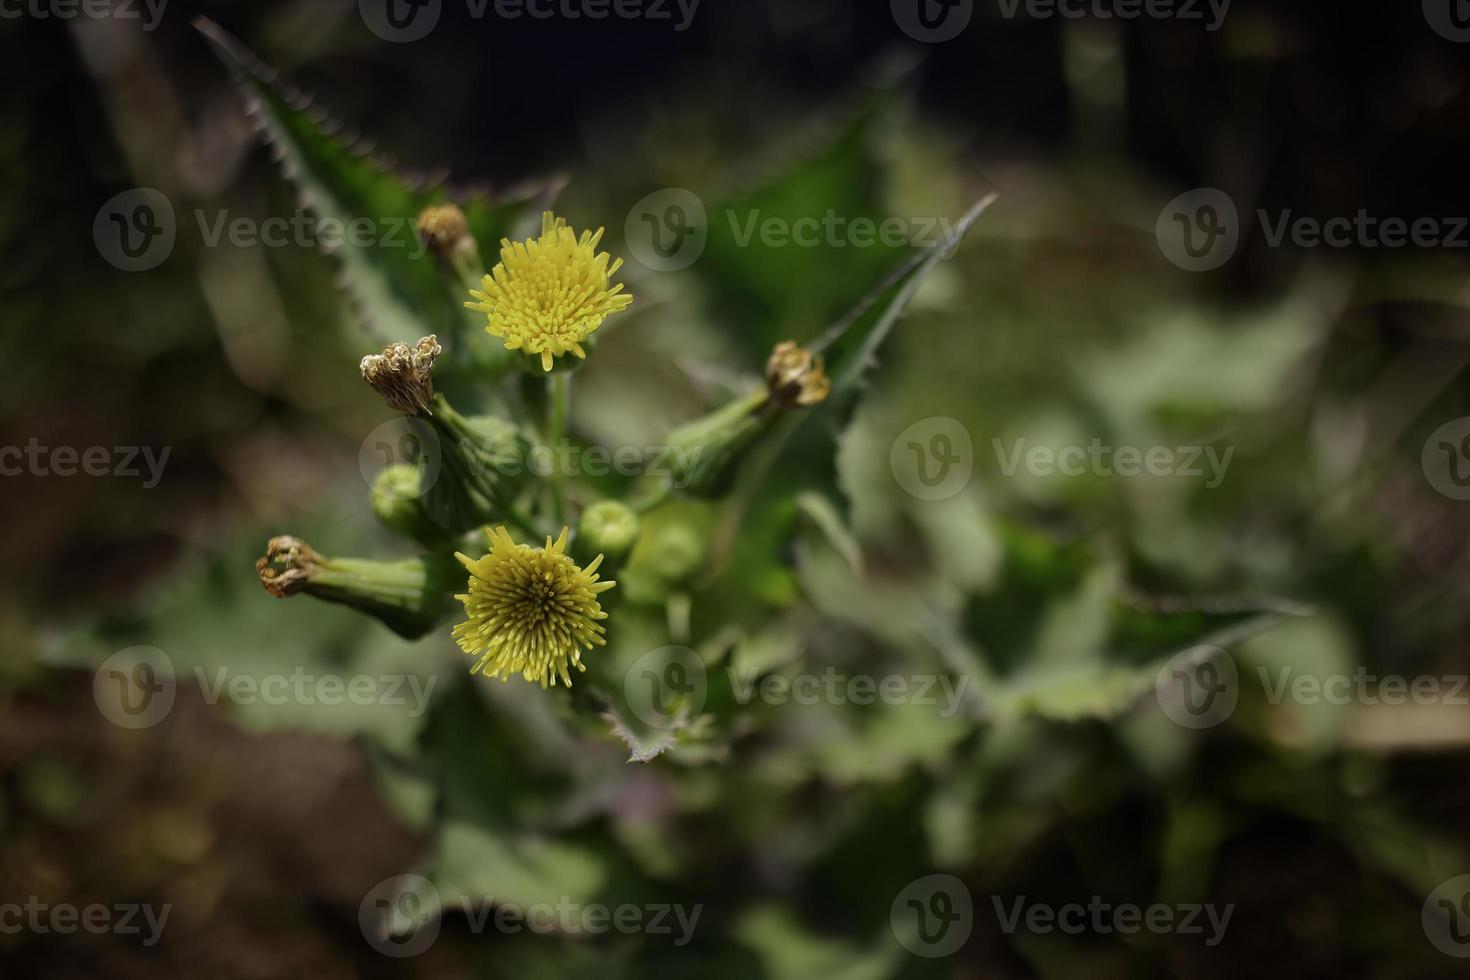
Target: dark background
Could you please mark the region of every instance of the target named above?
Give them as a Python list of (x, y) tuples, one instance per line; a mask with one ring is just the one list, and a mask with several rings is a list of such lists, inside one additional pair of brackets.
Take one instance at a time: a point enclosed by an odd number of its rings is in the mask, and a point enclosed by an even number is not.
[[(170, 3), (155, 33), (112, 22), (1, 20), (0, 325), (8, 361), (0, 394), (0, 445), (170, 445), (169, 478), (153, 491), (126, 480), (0, 478), (0, 513), (6, 514), (1, 589), (0, 897), (42, 893), (78, 901), (165, 895), (191, 906), (160, 949), (5, 938), (3, 976), (390, 976), (399, 966), (363, 948), (353, 917), (364, 889), (418, 860), (425, 840), (384, 807), (360, 742), (301, 731), (240, 729), (223, 710), (190, 699), (143, 750), (95, 717), (89, 672), (55, 664), (81, 631), (107, 651), (152, 634), (173, 592), (187, 588), (203, 635), (232, 632), (224, 607), (277, 616), (250, 573), (265, 536), (333, 511), (361, 434), (382, 412), (354, 376), (361, 347), (341, 336), (329, 258), (282, 248), (220, 259), (182, 230), (176, 255), (148, 276), (120, 273), (98, 255), (90, 230), (101, 203), (132, 186), (162, 187), (178, 204), (266, 216), (295, 206), (230, 77), (190, 22), (208, 16), (408, 168), (498, 189), (559, 173), (583, 225), (606, 224), (615, 255), (629, 204), (660, 186), (741, 187), (822, 143), (843, 110), (874, 90), (893, 91), (926, 145), (943, 147), (934, 178), (1047, 215), (1042, 234), (1007, 229), (953, 274), (970, 314), (928, 321), (896, 356), (896, 390), (958, 392), (975, 400), (977, 444), (1038, 390), (1072, 392), (1064, 360), (1087, 345), (1124, 338), (1164, 298), (1242, 330), (1326, 261), (1349, 283), (1312, 364), (1327, 402), (1365, 406), (1389, 475), (1337, 515), (1314, 489), (1308, 413), (1270, 412), (1262, 464), (1228, 502), (1201, 505), (1240, 542), (1255, 533), (1292, 543), (1278, 567), (1233, 555), (1192, 581), (1139, 554), (1136, 514), (1110, 496), (1015, 501), (992, 479), (996, 508), (1045, 531), (1118, 529), (1135, 584), (1168, 592), (1266, 590), (1324, 604), (1382, 668), (1444, 672), (1467, 666), (1467, 511), (1424, 488), (1417, 453), (1429, 431), (1470, 408), (1464, 250), (1347, 250), (1325, 257), (1268, 246), (1254, 221), (1233, 261), (1210, 275), (1188, 275), (1162, 261), (1152, 241), (1152, 217), (1177, 192), (1219, 186), (1246, 212), (1450, 218), (1470, 214), (1470, 47), (1435, 35), (1417, 3), (1233, 2), (1222, 31), (1172, 21), (1007, 21), (981, 0), (968, 31), (944, 45), (916, 45), (897, 28), (886, 2), (703, 0), (687, 32), (663, 23), (473, 20), (452, 0), (428, 40), (397, 46), (373, 37), (349, 2)], [(1113, 744), (1102, 721), (1038, 736), (1028, 767), (1095, 766), (1096, 781), (1019, 804), (1006, 817), (1060, 827), (1040, 845), (1020, 832), (967, 881), (988, 916), (987, 884), (1063, 900), (1088, 889), (1075, 852), (1091, 855), (1124, 895), (1146, 894), (1158, 878), (1128, 836), (1199, 797), (1220, 805), (1211, 894), (1243, 907), (1227, 947), (1208, 956), (1182, 942), (1137, 958), (1024, 956), (992, 929), (951, 962), (902, 966), (912, 976), (1457, 976), (1459, 963), (1430, 950), (1416, 928), (1421, 897), (1385, 854), (1445, 867), (1443, 842), (1462, 848), (1470, 809), (1464, 732), (1433, 746), (1334, 746), (1299, 758), (1289, 737), (1209, 741), (1174, 782), (1156, 782)], [(868, 857), (919, 851), (922, 815), (906, 794), (933, 774), (916, 770), (875, 790), (857, 833), (804, 880), (725, 852), (693, 873), (709, 889), (768, 874), (823, 935), (844, 935), (849, 899), (880, 921), (889, 898), (862, 894)], [(487, 976), (509, 971), (457, 931), (408, 975)], [(693, 962), (715, 975), (779, 975), (770, 964), (706, 947)], [(699, 337), (737, 350), (757, 328), (706, 308)], [(968, 611), (993, 644), (1014, 594), (998, 593)], [(746, 828), (702, 816), (688, 832), (699, 843), (737, 838)], [(820, 821), (831, 798), (815, 787), (793, 807)], [(1372, 815), (1364, 834), (1402, 847), (1361, 847), (1354, 822)], [(568, 959), (545, 975), (577, 975), (591, 957)], [(809, 337), (842, 307), (809, 316)], [(759, 826), (779, 840), (795, 823)]]

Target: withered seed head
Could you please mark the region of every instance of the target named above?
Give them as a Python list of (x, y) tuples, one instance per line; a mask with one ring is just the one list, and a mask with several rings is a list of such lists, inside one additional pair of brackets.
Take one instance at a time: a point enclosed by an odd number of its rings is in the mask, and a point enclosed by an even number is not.
[(431, 414), (430, 401), (433, 395), (432, 380), (432, 369), (442, 349), (435, 336), (431, 335), (420, 339), (413, 348), (401, 342), (390, 344), (379, 354), (365, 356), (359, 364), (362, 376), (384, 399), (391, 408), (411, 415), (420, 412)]
[(772, 397), (785, 408), (810, 407), (820, 404), (828, 397), (831, 387), (829, 379), (825, 376), (823, 358), (812, 354), (792, 341), (783, 341), (776, 346), (766, 364), (765, 380)]
[(293, 595), (300, 591), (315, 572), (319, 557), (309, 545), (297, 538), (290, 536), (277, 536), (269, 540), (266, 555), (257, 560), (256, 567), (263, 587), (273, 596), (282, 597)]

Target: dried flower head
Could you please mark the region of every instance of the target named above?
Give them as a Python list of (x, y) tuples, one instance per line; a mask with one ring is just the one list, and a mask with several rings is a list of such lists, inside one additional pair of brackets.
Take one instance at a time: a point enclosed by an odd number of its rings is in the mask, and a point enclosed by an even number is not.
[(468, 222), (462, 210), (454, 204), (431, 205), (422, 211), (417, 222), (418, 233), (432, 252), (438, 255), (446, 255), (471, 250), (475, 244), (469, 232)]
[(791, 341), (783, 341), (776, 346), (766, 364), (765, 377), (767, 387), (773, 398), (786, 408), (809, 407), (821, 404), (830, 394), (831, 384), (824, 371), (823, 359)]
[(580, 358), (587, 356), (581, 345), (602, 323), (608, 315), (625, 309), (632, 301), (632, 296), (622, 292), (623, 284), (609, 285), (610, 278), (623, 263), (595, 250), (605, 230), (584, 231), (579, 238), (562, 220), (549, 211), (543, 213), (541, 237), (521, 242), (502, 240), (501, 261), (482, 281), (482, 290), (470, 290), (475, 302), (466, 302), (465, 307), (487, 314), (487, 333), (504, 340), (506, 349), (519, 349), (540, 357), (543, 370), (551, 371), (554, 358), (570, 352)]
[(486, 531), (492, 550), (478, 560), (459, 554), (455, 555), (470, 572), (469, 592), (455, 597), (464, 603), (468, 619), (454, 628), (453, 635), (463, 651), (478, 659), (470, 670), (507, 680), (511, 673), (520, 673), (525, 680), (555, 685), (558, 677), (570, 688), (569, 665), (585, 671), (580, 659), (582, 650), (605, 644), (602, 609), (596, 596), (616, 585), (613, 581), (599, 582), (596, 570), (604, 558), (601, 554), (583, 570), (565, 552), (569, 530), (564, 528), (555, 543), (548, 535), (544, 549), (514, 543), (504, 527)]
[(421, 411), (431, 415), (430, 400), (433, 394), (432, 381), (432, 369), (442, 349), (434, 334), (420, 339), (414, 347), (398, 342), (389, 345), (379, 354), (365, 356), (360, 363), (361, 376), (380, 394), (391, 408), (411, 415)]
[(319, 557), (309, 545), (294, 536), (279, 536), (271, 538), (268, 542), (266, 555), (257, 560), (256, 566), (262, 585), (271, 595), (281, 598), (296, 594), (304, 587), (317, 568)]

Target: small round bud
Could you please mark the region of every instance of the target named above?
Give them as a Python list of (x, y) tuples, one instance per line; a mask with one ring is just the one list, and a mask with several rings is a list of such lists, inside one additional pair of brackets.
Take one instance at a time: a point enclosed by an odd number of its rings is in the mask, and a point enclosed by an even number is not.
[(697, 529), (687, 524), (681, 522), (663, 524), (654, 531), (648, 546), (648, 567), (666, 582), (678, 582), (690, 578), (703, 568), (707, 557), (705, 541)]
[(371, 507), (374, 513), (385, 526), (426, 544), (435, 543), (446, 537), (425, 511), (420, 467), (412, 464), (395, 464), (381, 471), (374, 482)]
[(767, 387), (774, 399), (785, 408), (804, 408), (820, 404), (830, 395), (831, 385), (824, 371), (823, 359), (809, 352), (792, 341), (784, 341), (776, 346), (766, 364), (765, 377)]
[(579, 527), (579, 542), (587, 551), (601, 553), (610, 558), (618, 557), (631, 549), (638, 537), (640, 525), (638, 517), (629, 507), (618, 501), (606, 500), (594, 504), (583, 511)]
[(470, 234), (467, 220), (462, 210), (453, 203), (429, 206), (420, 215), (417, 222), (417, 231), (432, 253), (443, 256), (474, 250), (474, 241)]

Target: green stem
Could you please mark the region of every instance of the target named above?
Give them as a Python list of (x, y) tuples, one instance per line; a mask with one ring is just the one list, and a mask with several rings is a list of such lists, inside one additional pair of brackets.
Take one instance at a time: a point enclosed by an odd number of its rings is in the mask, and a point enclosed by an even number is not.
[[(560, 459), (558, 452), (560, 445), (565, 438), (570, 405), (570, 373), (563, 371), (552, 373), (549, 383), (550, 392), (548, 440), (554, 459)], [(553, 526), (558, 529), (566, 524), (566, 504), (564, 476), (559, 465), (553, 467), (551, 478)]]
[(483, 516), (487, 519), (496, 520), (503, 518), (533, 540), (543, 534), (530, 518), (523, 514), (505, 494), (497, 482), (486, 470), (491, 464), (485, 459), (467, 460), (459, 456), (459, 450), (476, 445), (476, 436), (465, 418), (456, 411), (440, 393), (434, 395), (434, 414), (429, 421), (440, 433), (444, 441), (443, 461), (465, 485), (470, 487), (492, 505), (492, 512)]
[(279, 598), (302, 592), (322, 600), (349, 606), (376, 618), (404, 637), (416, 638), (429, 632), (451, 607), (454, 589), (463, 583), (463, 573), (452, 558), (441, 554), (397, 561), (326, 557), (318, 554), (298, 538), (283, 536), (271, 539), (266, 554), (256, 565), (264, 587)]

